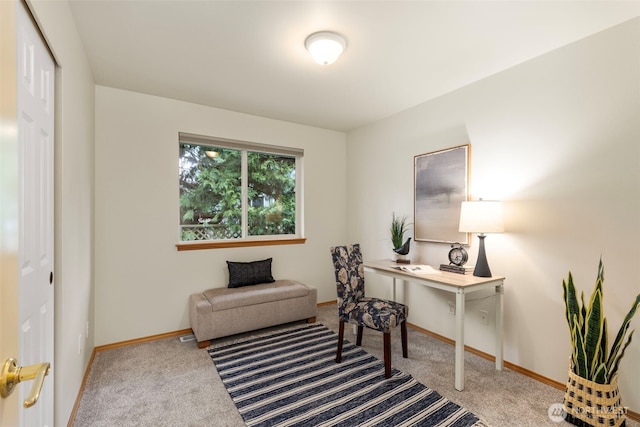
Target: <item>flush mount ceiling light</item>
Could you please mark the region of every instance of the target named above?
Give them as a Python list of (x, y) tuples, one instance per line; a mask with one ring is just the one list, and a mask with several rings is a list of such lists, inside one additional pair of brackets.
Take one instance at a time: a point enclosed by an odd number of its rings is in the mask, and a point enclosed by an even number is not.
[(311, 34), (305, 41), (305, 46), (313, 58), (318, 64), (325, 65), (331, 64), (337, 60), (346, 47), (346, 41), (344, 37), (334, 32), (323, 31)]

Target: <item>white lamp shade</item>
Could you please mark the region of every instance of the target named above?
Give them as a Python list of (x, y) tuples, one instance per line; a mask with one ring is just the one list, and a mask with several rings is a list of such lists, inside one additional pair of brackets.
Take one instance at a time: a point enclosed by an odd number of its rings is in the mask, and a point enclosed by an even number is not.
[(346, 47), (346, 41), (342, 36), (336, 33), (328, 32), (319, 32), (311, 35), (305, 40), (305, 46), (313, 58), (318, 64), (325, 65), (333, 64), (342, 53)]
[(463, 202), (462, 201), (459, 228), (459, 232), (482, 233), (500, 233), (504, 231), (502, 205), (500, 201), (491, 201), (480, 200)]

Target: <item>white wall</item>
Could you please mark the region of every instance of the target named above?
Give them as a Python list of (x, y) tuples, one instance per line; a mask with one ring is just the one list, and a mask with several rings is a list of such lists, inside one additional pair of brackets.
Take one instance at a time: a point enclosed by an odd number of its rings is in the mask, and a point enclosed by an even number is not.
[[(38, 0), (32, 0), (30, 4), (40, 28), (55, 56), (59, 67), (56, 71), (55, 190), (55, 360), (53, 368), (55, 375), (55, 425), (66, 425), (80, 387), (88, 361), (94, 346), (93, 326), (93, 195), (94, 83), (83, 48), (67, 3)], [(87, 338), (85, 329), (89, 321), (89, 334)]]
[[(466, 143), (472, 144), (471, 188), (473, 198), (498, 199), (505, 201), (505, 234), (487, 236), (486, 243), (489, 262), (494, 274), (506, 276), (505, 307), (505, 360), (565, 383), (570, 354), (569, 335), (565, 320), (561, 283), (571, 269), (578, 288), (591, 295), (601, 255), (605, 265), (605, 308), (612, 341), (633, 297), (640, 293), (640, 84), (640, 19), (635, 19), (540, 57), (389, 118), (348, 134), (349, 181), (348, 240), (362, 243), (365, 259), (390, 258), (388, 228), (393, 212), (413, 216), (413, 156)], [(447, 313), (447, 303), (455, 296), (407, 284), (404, 297), (410, 304), (410, 322), (453, 338), (454, 318)], [(620, 386), (624, 403), (638, 413), (640, 406), (640, 343), (634, 341), (621, 364)], [(467, 344), (493, 354), (493, 328), (479, 324), (478, 310), (494, 312), (492, 298), (467, 303)], [(416, 262), (438, 265), (447, 261), (448, 244), (419, 243), (413, 246), (410, 257)], [(368, 274), (368, 293), (390, 297), (389, 281)], [(477, 256), (477, 238), (474, 234), (470, 251), (471, 263)], [(632, 327), (640, 328), (640, 316), (635, 317)]]
[[(105, 87), (96, 86), (96, 99), (95, 255), (96, 263), (96, 346), (188, 328), (188, 295), (214, 287), (227, 287), (227, 260), (248, 261), (273, 257), (273, 277), (294, 279), (318, 287), (318, 303), (335, 299), (335, 282), (329, 251), (330, 246), (343, 242), (346, 232), (346, 135), (341, 133)], [(302, 148), (304, 149), (305, 244), (297, 245), (187, 251), (177, 252), (175, 245), (179, 240), (178, 134), (182, 132)]]

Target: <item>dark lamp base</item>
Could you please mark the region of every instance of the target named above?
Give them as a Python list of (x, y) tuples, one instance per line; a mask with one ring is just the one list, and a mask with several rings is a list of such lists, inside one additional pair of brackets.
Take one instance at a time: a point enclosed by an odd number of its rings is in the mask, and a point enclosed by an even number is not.
[(478, 235), (479, 241), (479, 250), (478, 257), (473, 274), (474, 276), (481, 277), (492, 277), (492, 276), (487, 260), (485, 251), (484, 240), (486, 236), (483, 234)]

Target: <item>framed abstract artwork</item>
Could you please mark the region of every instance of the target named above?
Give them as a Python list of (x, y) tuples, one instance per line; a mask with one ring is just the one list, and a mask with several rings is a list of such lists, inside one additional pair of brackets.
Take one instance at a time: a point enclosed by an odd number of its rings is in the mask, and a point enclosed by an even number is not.
[(469, 194), (470, 144), (459, 146), (414, 156), (414, 240), (419, 241), (469, 244), (469, 234), (458, 231), (459, 225), (461, 202), (468, 200)]

